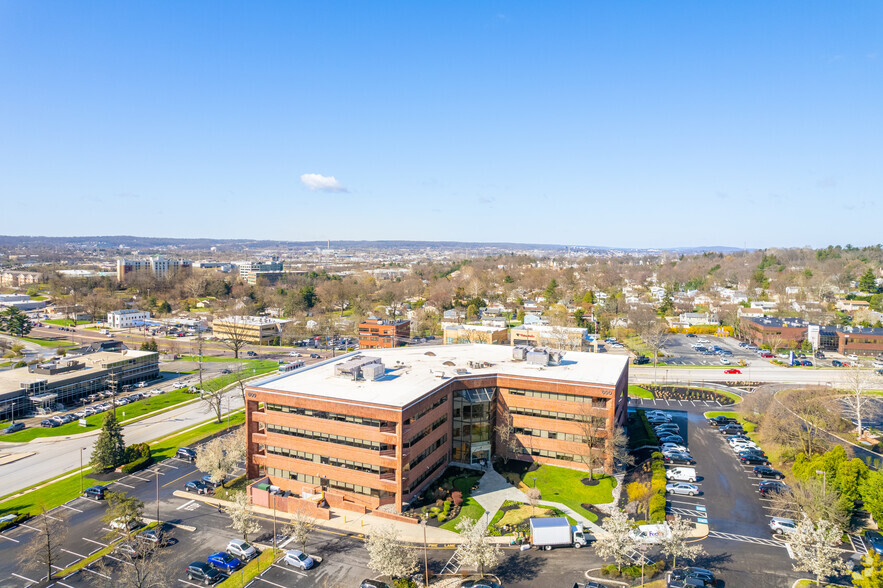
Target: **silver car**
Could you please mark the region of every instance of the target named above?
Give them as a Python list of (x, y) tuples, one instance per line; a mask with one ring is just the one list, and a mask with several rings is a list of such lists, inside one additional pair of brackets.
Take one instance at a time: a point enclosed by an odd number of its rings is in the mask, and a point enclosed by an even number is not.
[(672, 483), (666, 484), (666, 493), (693, 496), (698, 495), (700, 492), (699, 487), (691, 483), (682, 482)]

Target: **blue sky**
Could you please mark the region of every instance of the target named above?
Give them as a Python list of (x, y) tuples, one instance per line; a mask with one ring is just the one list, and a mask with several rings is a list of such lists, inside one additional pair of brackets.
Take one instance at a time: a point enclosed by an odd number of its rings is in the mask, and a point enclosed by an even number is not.
[(69, 235), (115, 234), (284, 239), (405, 239), (532, 242), (631, 247), (721, 245), (753, 247), (880, 243), (883, 214), (883, 2), (314, 2), (93, 2), (0, 0), (0, 234)]

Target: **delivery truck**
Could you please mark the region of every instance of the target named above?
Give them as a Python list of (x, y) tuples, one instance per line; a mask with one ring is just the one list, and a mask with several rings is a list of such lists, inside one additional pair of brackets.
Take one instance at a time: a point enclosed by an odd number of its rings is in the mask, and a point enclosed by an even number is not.
[(641, 525), (631, 531), (630, 534), (631, 538), (638, 543), (651, 544), (659, 543), (671, 537), (671, 531), (667, 523), (660, 524), (651, 524)]
[(529, 518), (531, 541), (531, 545), (538, 548), (549, 550), (553, 547), (572, 546), (576, 549), (588, 544), (593, 538), (585, 533), (581, 524), (571, 525), (565, 517), (555, 517), (551, 518)]

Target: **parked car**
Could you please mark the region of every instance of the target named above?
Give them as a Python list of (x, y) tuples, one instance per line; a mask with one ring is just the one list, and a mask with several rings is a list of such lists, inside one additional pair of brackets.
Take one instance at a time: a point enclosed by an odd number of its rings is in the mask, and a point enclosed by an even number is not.
[(378, 580), (366, 579), (360, 583), (360, 588), (389, 588), (391, 587), (387, 584)]
[(136, 536), (140, 540), (161, 547), (166, 546), (169, 542), (167, 538), (163, 532), (156, 529), (150, 529), (143, 531)]
[(732, 424), (738, 424), (738, 420), (732, 417), (722, 416), (718, 416), (707, 419), (709, 425), (718, 427), (727, 425)]
[(321, 357), (321, 355), (316, 353), (311, 353), (309, 356), (310, 358), (315, 359), (320, 359)]
[(227, 546), (227, 552), (243, 561), (248, 561), (259, 555), (259, 551), (256, 548), (245, 541), (240, 539), (232, 539)]
[(772, 518), (769, 524), (770, 530), (775, 534), (790, 534), (796, 532), (796, 524), (793, 519), (780, 517), (772, 517)]
[(202, 482), (209, 488), (213, 490), (220, 486), (224, 484), (225, 480), (221, 480), (220, 482), (215, 482), (211, 480), (212, 476), (209, 474), (205, 474), (202, 478)]
[(40, 425), (44, 428), (53, 428), (60, 425), (61, 423), (60, 424), (57, 420), (51, 419), (46, 419), (41, 421)]
[(777, 480), (770, 480), (768, 481), (764, 481), (759, 484), (758, 490), (762, 497), (774, 494), (783, 494), (791, 490), (787, 484)]
[(838, 360), (833, 360), (832, 362), (832, 366), (835, 367), (843, 367), (843, 362), (842, 362)]
[(504, 588), (502, 585), (495, 582), (486, 578), (478, 580), (469, 580), (463, 581), (460, 585), (461, 588)]
[(190, 581), (200, 581), (207, 585), (218, 583), (226, 577), (220, 571), (203, 562), (196, 561), (189, 564), (187, 568), (187, 576)]
[(752, 465), (765, 465), (769, 464), (767, 459), (758, 455), (750, 454), (743, 454), (739, 457), (741, 464)]
[(769, 462), (767, 455), (761, 449), (757, 448), (745, 448), (737, 453), (737, 457), (741, 458), (743, 455), (748, 456), (757, 456), (765, 459)]
[(664, 454), (663, 458), (666, 463), (682, 465), (692, 465), (696, 463), (691, 456), (685, 453), (673, 453), (671, 454)]
[(775, 479), (780, 480), (784, 479), (785, 475), (780, 471), (766, 465), (757, 465), (753, 470), (755, 477), (762, 478), (771, 478)]
[(633, 364), (637, 365), (641, 365), (648, 364), (650, 361), (648, 357), (643, 355), (639, 355), (641, 356), (636, 356), (632, 361)]
[(669, 443), (684, 444), (684, 439), (679, 435), (663, 435), (658, 439), (662, 443)]
[(227, 552), (218, 552), (208, 556), (208, 564), (217, 569), (228, 573), (237, 570), (244, 564), (236, 557)]
[(803, 360), (802, 362), (801, 360), (801, 365), (805, 367), (813, 367), (813, 363), (811, 361), (807, 360)]
[(726, 435), (745, 434), (745, 432), (741, 425), (737, 424), (731, 424), (720, 427), (719, 431), (722, 435)]
[(864, 538), (875, 552), (880, 555), (883, 555), (883, 534), (877, 531), (867, 530), (865, 534)]
[(679, 444), (671, 443), (662, 443), (659, 449), (663, 452), (667, 451), (672, 452), (678, 452), (689, 453), (689, 450), (684, 446)]
[(182, 447), (177, 450), (175, 457), (188, 460), (190, 461), (194, 461), (196, 457), (196, 453), (193, 449)]
[(184, 487), (185, 491), (190, 492), (194, 492), (198, 494), (208, 494), (212, 491), (205, 483), (200, 480), (192, 480), (185, 483)]
[(246, 355), (249, 357), (256, 357), (257, 355), (257, 353), (253, 351), (250, 350), (246, 352)]
[(683, 482), (678, 482), (676, 483), (668, 483), (665, 487), (667, 493), (692, 496), (699, 494), (699, 487), (694, 484)]
[(658, 436), (659, 435), (679, 434), (680, 430), (676, 424), (664, 424), (654, 427), (654, 430)]
[(115, 553), (125, 556), (131, 559), (134, 559), (140, 557), (141, 553), (136, 547), (129, 543), (121, 543), (114, 549)]
[(650, 416), (646, 418), (651, 425), (655, 425), (667, 423), (671, 422), (671, 418), (667, 416)]
[(735, 434), (737, 435), (732, 435), (725, 437), (725, 441), (729, 443), (732, 443), (732, 441), (737, 440), (751, 441), (751, 440), (747, 435), (743, 434)]
[(690, 567), (684, 568), (677, 568), (672, 571), (669, 576), (669, 586), (675, 585), (672, 582), (680, 582), (682, 586), (716, 586), (716, 579), (713, 573), (709, 570), (701, 568)]
[(26, 425), (22, 422), (16, 422), (11, 424), (0, 432), (0, 433), (4, 434), (8, 434), (16, 432), (25, 429)]
[(105, 498), (105, 494), (107, 490), (106, 486), (101, 485), (97, 485), (86, 488), (83, 493), (84, 497), (96, 499), (100, 500)]
[(288, 565), (298, 567), (305, 570), (311, 569), (315, 565), (315, 561), (310, 557), (299, 550), (293, 549), (287, 551), (283, 559), (284, 562)]

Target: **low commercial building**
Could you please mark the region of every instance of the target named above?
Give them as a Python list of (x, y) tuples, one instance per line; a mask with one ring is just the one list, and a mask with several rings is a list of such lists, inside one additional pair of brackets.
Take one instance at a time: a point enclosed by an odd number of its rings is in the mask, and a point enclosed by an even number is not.
[(360, 348), (365, 349), (392, 348), (404, 345), (410, 341), (410, 320), (403, 319), (391, 320), (382, 319), (372, 316), (360, 323), (358, 328)]
[(478, 325), (469, 325), (462, 324), (458, 325), (445, 325), (443, 329), (443, 341), (444, 345), (474, 343), (507, 345), (509, 341), (508, 332), (506, 328)]
[[(612, 431), (627, 420), (628, 357), (621, 355), (565, 352), (533, 348), (492, 345), (454, 345), (442, 347), (413, 347), (353, 353), (254, 383), (246, 388), (247, 478), (261, 478), (281, 490), (305, 497), (322, 494), (331, 506), (363, 511), (385, 506), (399, 512), (452, 463), (483, 464), (506, 451), (514, 459), (583, 469), (589, 446), (585, 441), (586, 426), (592, 426), (593, 438), (609, 439)], [(610, 472), (612, 461), (609, 440), (594, 450), (594, 457)], [(499, 440), (497, 423), (510, 422), (514, 445)]]
[(845, 355), (870, 356), (875, 357), (883, 353), (883, 328), (861, 327), (853, 327), (849, 326), (836, 329), (837, 343), (837, 352)]
[(771, 346), (777, 348), (795, 348), (800, 346), (807, 337), (808, 322), (800, 319), (784, 319), (773, 317), (757, 317), (743, 316), (741, 320), (743, 336), (753, 344), (759, 346)]
[(0, 418), (17, 417), (39, 411), (67, 410), (77, 405), (81, 399), (92, 394), (106, 391), (119, 392), (123, 386), (159, 377), (158, 356), (156, 352), (123, 349), (118, 352), (103, 351), (91, 352), (86, 348), (87, 353), (67, 358), (61, 358), (39, 364), (11, 370), (0, 371)]
[(151, 316), (149, 311), (143, 311), (135, 309), (122, 309), (108, 312), (107, 317), (107, 325), (112, 328), (122, 329), (140, 326), (146, 322), (144, 321), (149, 321)]
[(215, 319), (212, 325), (213, 335), (221, 339), (239, 340), (257, 344), (267, 344), (272, 342), (281, 335), (282, 329), (289, 320), (266, 317), (250, 316), (230, 316)]
[(42, 300), (32, 300), (29, 295), (4, 294), (0, 296), (0, 309), (4, 309), (10, 307), (14, 307), (22, 311), (41, 309), (46, 307), (46, 302)]
[(588, 332), (587, 328), (569, 327), (563, 327), (535, 324), (525, 324), (512, 328), (509, 332), (510, 344), (515, 346), (522, 345), (548, 347), (559, 349), (579, 351), (585, 351), (591, 349), (587, 338)]
[(239, 264), (239, 270), (240, 278), (251, 285), (255, 285), (259, 277), (263, 277), (273, 281), (282, 275), (283, 271), (283, 261), (272, 261), (270, 262), (244, 262)]
[(4, 271), (0, 273), (0, 286), (5, 287), (20, 287), (39, 283), (41, 279), (41, 274), (37, 272), (21, 271)]

